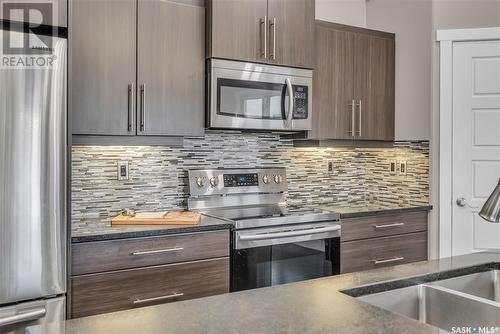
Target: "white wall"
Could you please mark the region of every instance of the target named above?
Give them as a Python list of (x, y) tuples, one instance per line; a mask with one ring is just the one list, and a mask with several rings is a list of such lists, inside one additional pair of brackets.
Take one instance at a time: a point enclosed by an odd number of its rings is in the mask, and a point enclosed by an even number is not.
[(326, 21), (362, 27), (366, 27), (366, 4), (365, 0), (316, 0), (315, 6), (316, 14), (316, 19)]
[(500, 0), (366, 0), (316, 0), (316, 19), (389, 31), (396, 33), (396, 139), (430, 139), (431, 193), (431, 203), (434, 207), (431, 216), (429, 230), (430, 258), (438, 257), (439, 241), (438, 207), (439, 154), (439, 46), (435, 38), (436, 29), (474, 28), (500, 26)]
[(430, 120), (431, 91), (430, 87), (431, 79), (431, 53), (432, 5), (430, 1), (388, 0), (371, 0), (367, 2), (366, 11), (367, 28), (392, 32), (396, 34), (396, 71), (395, 114), (395, 140), (429, 140), (431, 131)]
[(438, 257), (439, 241), (439, 227), (438, 223), (439, 211), (438, 201), (439, 191), (439, 69), (439, 45), (436, 41), (435, 35), (435, 31), (439, 29), (478, 28), (500, 26), (500, 0), (434, 0), (432, 4), (432, 28), (433, 32), (431, 52), (432, 68), (431, 97), (431, 142), (430, 144), (431, 190), (430, 196), (434, 209), (431, 213), (431, 223), (429, 233), (431, 237), (430, 242), (433, 246), (431, 250), (431, 256)]

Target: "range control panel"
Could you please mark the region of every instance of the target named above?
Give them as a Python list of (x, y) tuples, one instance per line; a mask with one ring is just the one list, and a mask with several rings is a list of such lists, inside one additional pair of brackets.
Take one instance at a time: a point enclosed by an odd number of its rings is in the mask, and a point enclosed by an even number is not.
[(221, 169), (199, 170), (192, 170), (188, 171), (189, 181), (190, 195), (193, 196), (236, 194), (261, 193), (277, 193), (287, 191), (286, 169), (280, 168), (238, 169)]
[(294, 106), (293, 119), (308, 119), (308, 86), (303, 86), (293, 85), (294, 97)]
[(250, 174), (223, 174), (224, 183), (224, 187), (230, 187), (251, 186), (258, 186), (259, 184), (258, 175), (257, 173), (254, 173)]

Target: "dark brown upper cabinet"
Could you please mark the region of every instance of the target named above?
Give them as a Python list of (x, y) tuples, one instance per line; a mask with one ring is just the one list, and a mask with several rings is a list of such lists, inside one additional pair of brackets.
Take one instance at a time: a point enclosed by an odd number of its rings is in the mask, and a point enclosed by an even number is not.
[(394, 141), (395, 93), (395, 38), (394, 34), (331, 23), (327, 22), (317, 21), (315, 31), (315, 69), (313, 85), (313, 130), (309, 132), (308, 139), (340, 139), (390, 141)]
[(314, 67), (314, 34), (315, 2), (310, 0), (268, 0), (269, 38), (269, 56), (270, 62), (274, 64), (287, 65), (299, 67), (310, 68)]
[(209, 0), (207, 3), (207, 13), (208, 57), (214, 57), (258, 62), (265, 61), (264, 50), (266, 47), (263, 40), (265, 32), (264, 26), (268, 24), (264, 21), (267, 15), (267, 0)]
[(135, 108), (133, 95), (136, 78), (136, 25), (134, 24), (136, 16), (136, 1), (132, 0), (115, 1), (107, 0), (100, 1), (92, 0), (73, 0), (70, 4), (71, 11), (69, 44), (70, 48), (70, 110), (72, 117), (72, 128), (73, 134), (97, 135), (135, 135)]
[(205, 36), (205, 9), (201, 6), (195, 6), (178, 1), (139, 1), (138, 54), (137, 72), (138, 78), (138, 135), (149, 135), (198, 136), (204, 133), (204, 77), (205, 54), (204, 50)]
[(203, 0), (149, 1), (123, 0), (71, 0), (70, 5), (70, 54), (70, 104), (72, 116), (72, 132), (77, 135), (94, 136), (193, 136), (204, 134), (204, 124), (205, 9)]
[(352, 107), (354, 100), (354, 62), (354, 34), (346, 31), (334, 30), (327, 25), (317, 24), (315, 37), (316, 43), (316, 60), (313, 78), (313, 107), (312, 126), (313, 130), (309, 132), (309, 137), (321, 139), (352, 139)]
[(313, 68), (314, 62), (314, 28), (315, 6), (314, 0), (208, 0), (207, 19), (208, 34), (207, 57), (212, 57), (306, 68)]

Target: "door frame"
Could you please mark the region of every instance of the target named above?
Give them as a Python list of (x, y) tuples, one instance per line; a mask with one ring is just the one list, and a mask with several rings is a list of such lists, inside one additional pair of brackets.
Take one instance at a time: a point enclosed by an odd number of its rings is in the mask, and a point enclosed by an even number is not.
[(500, 40), (500, 27), (494, 27), (490, 28), (463, 29), (441, 30), (437, 30), (437, 40), (440, 44), (440, 81), (439, 150), (439, 257), (442, 258), (452, 256), (452, 223), (453, 207), (454, 203), (453, 198), (453, 43), (467, 41), (483, 41)]

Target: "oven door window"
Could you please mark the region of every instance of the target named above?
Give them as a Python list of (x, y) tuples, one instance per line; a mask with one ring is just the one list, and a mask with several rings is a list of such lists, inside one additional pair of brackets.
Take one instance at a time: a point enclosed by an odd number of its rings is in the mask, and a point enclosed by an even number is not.
[(282, 120), (284, 113), (283, 109), (288, 110), (288, 94), (285, 84), (281, 84), (244, 80), (217, 78), (217, 114), (234, 117), (257, 119)]
[(232, 262), (232, 291), (237, 291), (299, 281), (333, 275), (339, 274), (340, 268), (340, 242), (339, 238), (334, 238), (330, 239), (326, 239), (251, 248), (246, 249), (234, 250)]

